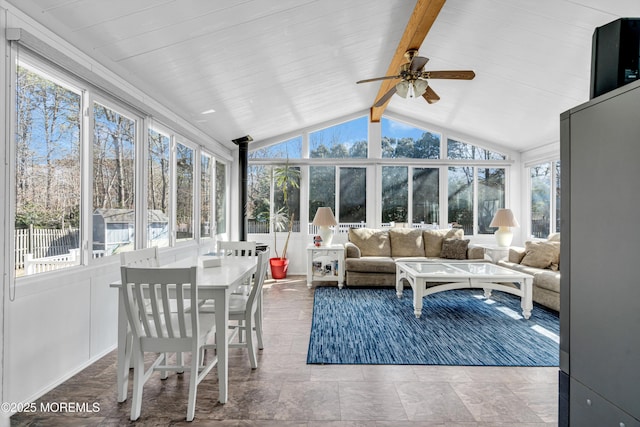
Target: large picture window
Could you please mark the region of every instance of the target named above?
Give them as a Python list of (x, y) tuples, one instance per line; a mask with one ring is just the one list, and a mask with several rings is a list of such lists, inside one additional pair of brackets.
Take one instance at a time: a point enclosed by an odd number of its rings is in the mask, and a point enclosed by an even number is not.
[[(210, 238), (216, 229), (223, 234), (227, 229), (227, 164), (215, 161), (213, 155), (190, 144), (174, 142), (179, 136), (151, 117), (147, 120), (106, 93), (95, 94), (93, 86), (28, 52), (21, 52), (10, 75), (15, 79), (9, 87), (14, 102), (8, 104), (10, 116), (16, 118), (11, 127), (11, 163), (8, 168), (12, 174), (10, 194), (11, 217), (15, 219), (11, 229), (14, 249), (13, 264), (16, 278), (97, 262), (101, 258), (144, 247), (166, 247), (178, 240), (192, 239), (197, 235)], [(301, 151), (300, 142), (292, 141), (290, 153)]]
[(32, 68), (20, 65), (17, 69), (16, 102), (15, 171), (15, 271), (17, 277), (46, 271), (39, 266), (47, 259), (61, 268), (80, 263), (80, 239), (79, 230), (81, 222), (80, 199), (82, 190), (80, 152), (81, 97), (78, 92), (53, 81), (44, 74)]
[(135, 142), (136, 122), (117, 111), (109, 107), (96, 102), (93, 106), (94, 120), (93, 165), (93, 257), (107, 256), (135, 249)]

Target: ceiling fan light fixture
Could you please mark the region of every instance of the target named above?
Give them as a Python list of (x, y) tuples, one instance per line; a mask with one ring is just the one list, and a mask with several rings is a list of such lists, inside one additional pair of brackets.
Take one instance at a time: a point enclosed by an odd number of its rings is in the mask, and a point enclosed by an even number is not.
[(396, 84), (395, 89), (396, 87), (396, 93), (400, 96), (404, 98), (406, 98), (408, 94), (410, 86), (409, 82), (405, 80), (402, 81)]
[(409, 84), (407, 96), (408, 99), (414, 99), (416, 96), (414, 83), (412, 82), (409, 83)]
[(423, 95), (427, 89), (428, 85), (428, 81), (426, 80), (418, 79), (413, 84), (414, 88), (414, 92), (416, 97), (419, 97)]

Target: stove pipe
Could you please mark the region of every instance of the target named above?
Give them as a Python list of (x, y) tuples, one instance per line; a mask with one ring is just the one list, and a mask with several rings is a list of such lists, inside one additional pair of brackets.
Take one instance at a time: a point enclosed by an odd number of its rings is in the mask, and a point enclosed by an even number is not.
[(247, 214), (246, 210), (247, 202), (248, 172), (248, 144), (254, 139), (249, 135), (245, 136), (231, 141), (239, 147), (239, 198), (239, 207), (238, 211), (239, 215), (238, 221), (239, 227), (239, 240), (243, 241), (247, 241)]

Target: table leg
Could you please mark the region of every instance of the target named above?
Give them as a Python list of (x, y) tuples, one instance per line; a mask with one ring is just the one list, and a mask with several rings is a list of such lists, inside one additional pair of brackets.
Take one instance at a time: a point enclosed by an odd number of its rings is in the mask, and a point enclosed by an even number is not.
[(524, 279), (521, 283), (521, 293), (522, 291), (521, 304), (523, 317), (526, 319), (530, 318), (533, 306), (532, 295), (532, 279)]
[(399, 268), (397, 266), (396, 273), (396, 294), (399, 299), (403, 296), (403, 285), (402, 280), (404, 276), (403, 271)]
[(128, 322), (124, 305), (123, 288), (120, 288), (118, 294), (118, 330), (117, 367), (117, 395), (118, 402), (123, 402), (127, 399), (128, 381), (128, 372), (129, 368), (132, 343), (132, 338), (128, 330)]
[(216, 337), (217, 367), (219, 386), (219, 402), (224, 404), (227, 400), (228, 394), (228, 341), (227, 336), (229, 324), (229, 292), (226, 290), (216, 290), (214, 298), (215, 303)]
[(424, 281), (419, 279), (415, 279), (413, 280), (409, 280), (413, 290), (413, 296), (414, 312), (416, 319), (421, 317), (423, 302), (423, 292), (426, 285)]

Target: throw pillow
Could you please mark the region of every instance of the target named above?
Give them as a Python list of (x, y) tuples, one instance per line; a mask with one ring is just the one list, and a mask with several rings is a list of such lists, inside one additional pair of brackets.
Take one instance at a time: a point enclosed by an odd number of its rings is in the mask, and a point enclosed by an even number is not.
[(560, 233), (552, 233), (548, 236), (547, 240), (553, 242), (560, 242)]
[(525, 254), (521, 262), (522, 265), (544, 269), (548, 268), (555, 271), (558, 271), (559, 258), (560, 242), (546, 242), (542, 241), (538, 242), (533, 242), (529, 241), (525, 243)]
[(425, 251), (424, 252), (424, 256), (429, 257), (440, 257), (442, 251), (443, 241), (446, 238), (455, 238), (462, 239), (464, 236), (464, 229), (440, 229), (438, 230), (423, 230), (423, 238)]
[(518, 248), (513, 248), (513, 247), (509, 249), (508, 260), (508, 261), (516, 264), (520, 264), (522, 260), (526, 253), (524, 249)]
[(388, 231), (368, 228), (349, 228), (349, 241), (355, 244), (360, 250), (362, 256), (391, 256), (391, 249)]
[(448, 238), (443, 241), (441, 254), (441, 258), (452, 259), (467, 259), (467, 255), (468, 245), (470, 241), (469, 239), (464, 239)]
[(419, 257), (424, 256), (424, 251), (422, 231), (421, 229), (402, 228), (394, 228), (389, 230), (389, 234), (391, 246), (391, 257)]

